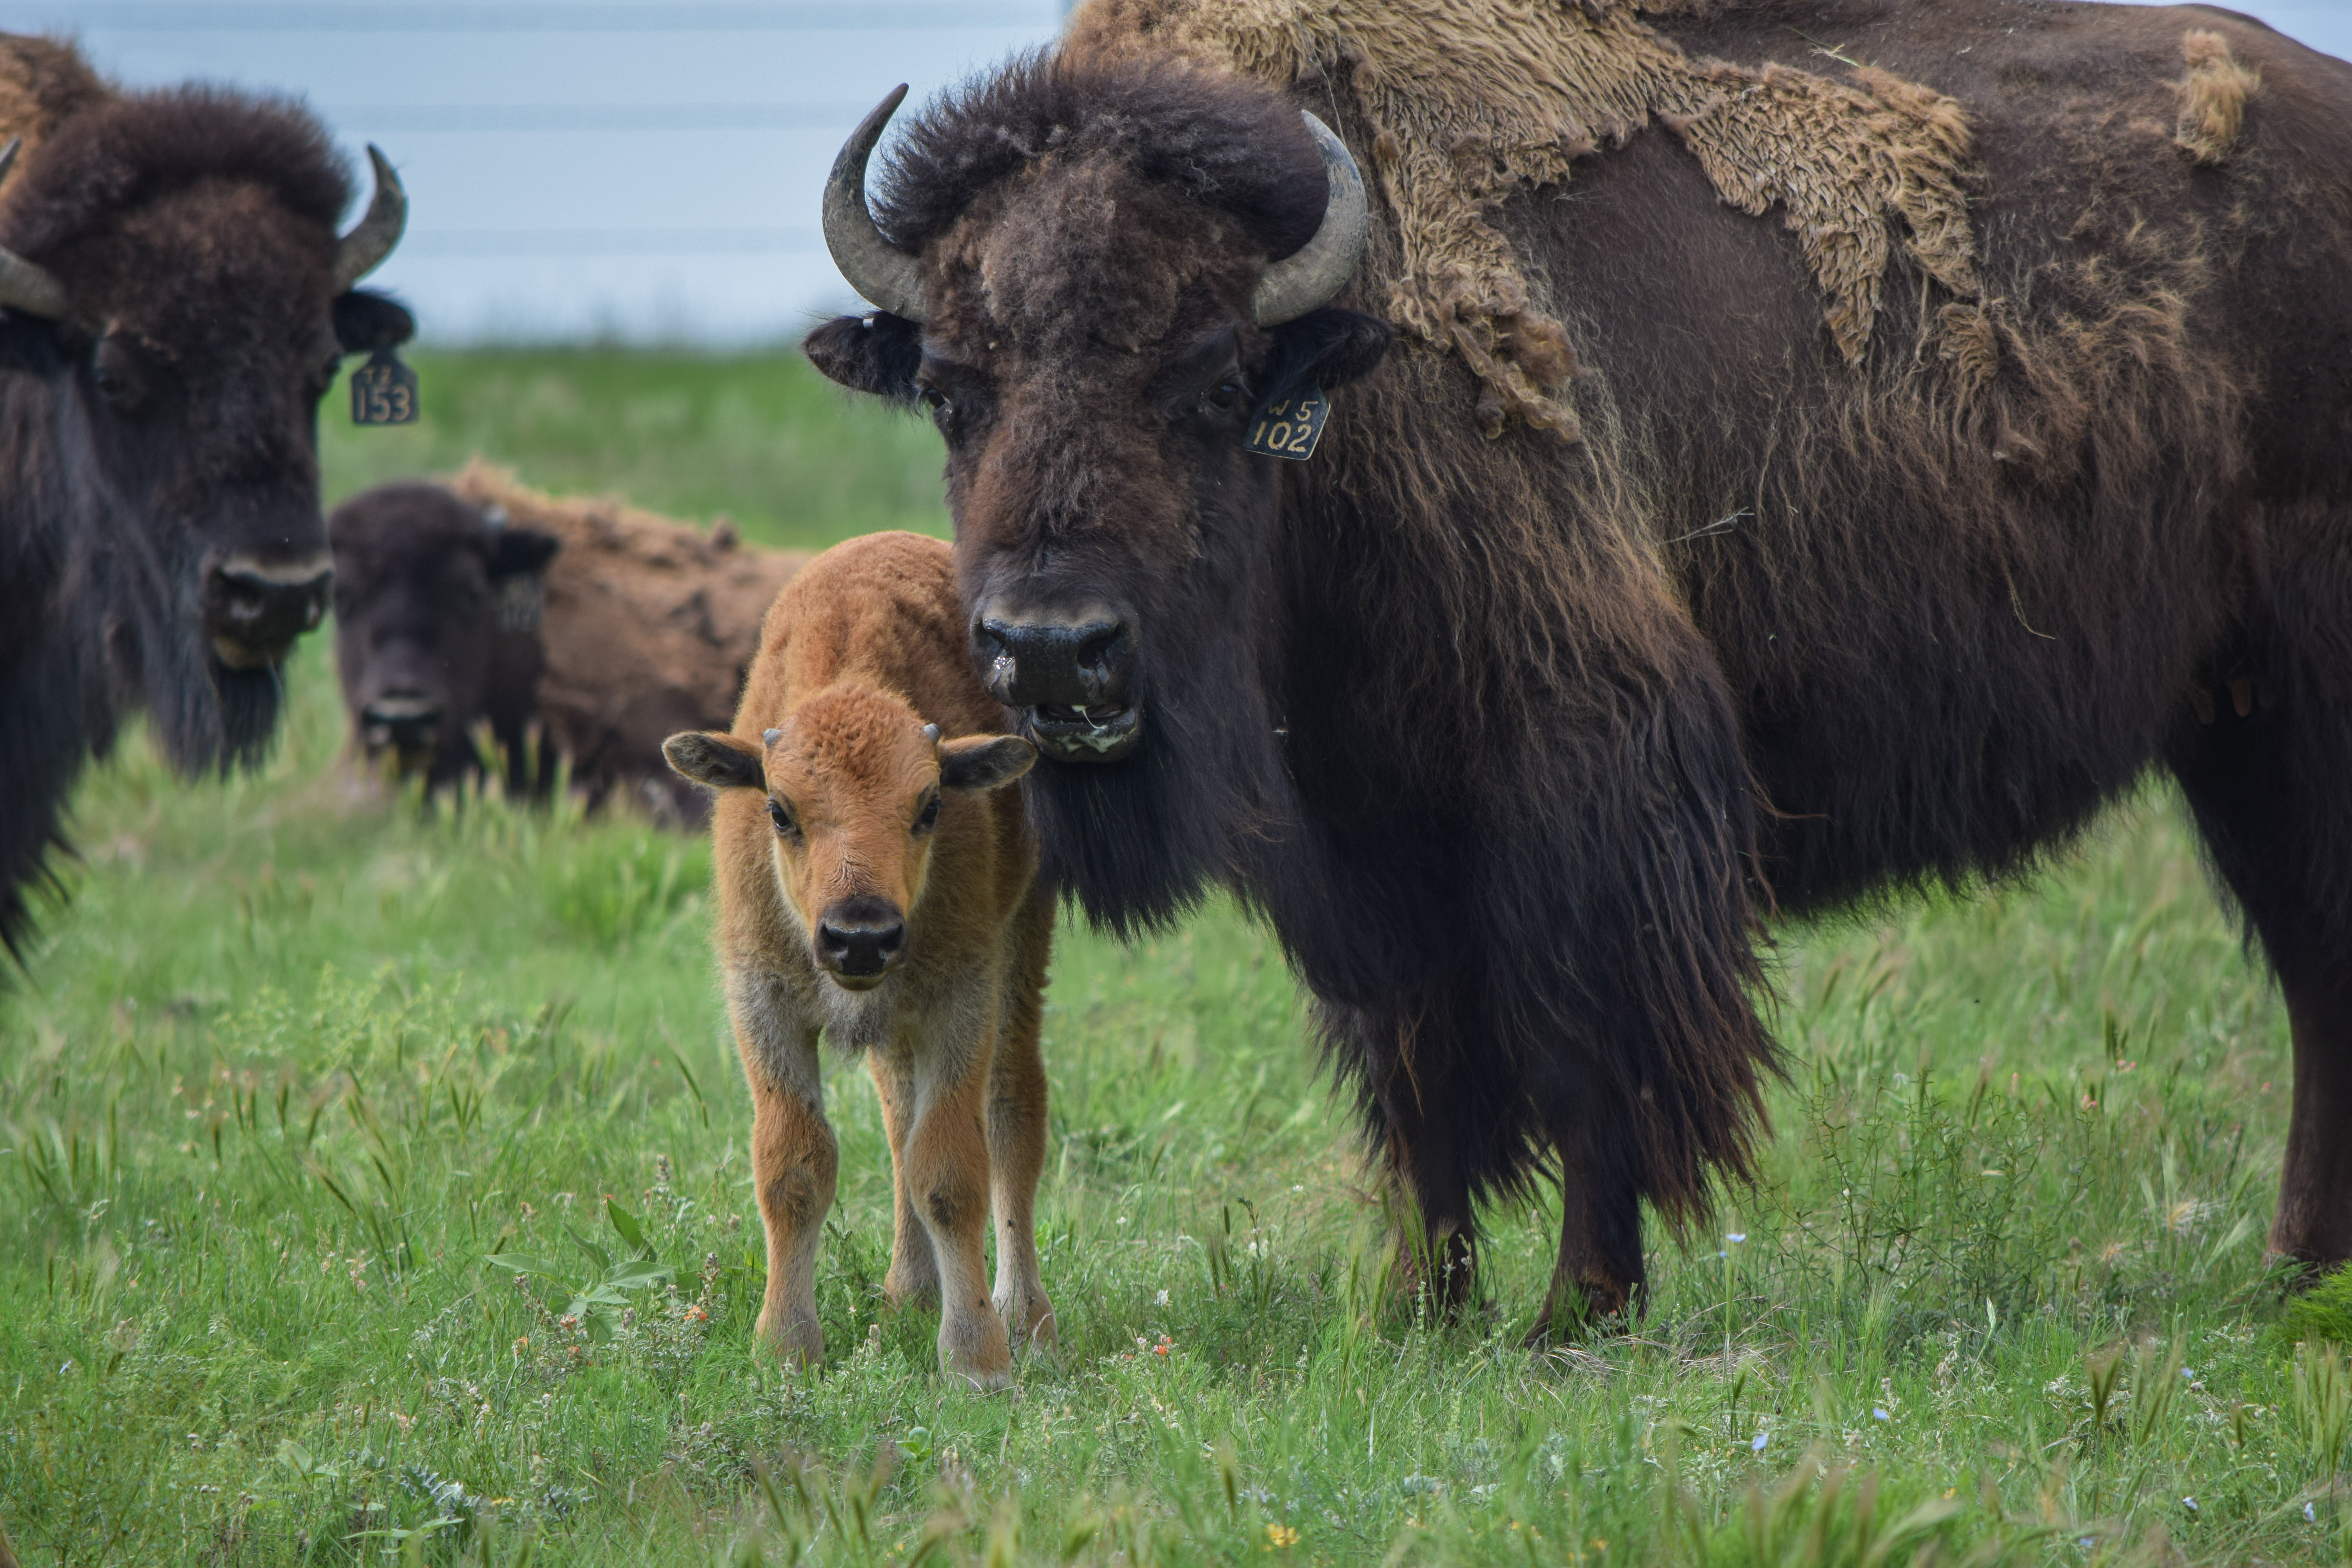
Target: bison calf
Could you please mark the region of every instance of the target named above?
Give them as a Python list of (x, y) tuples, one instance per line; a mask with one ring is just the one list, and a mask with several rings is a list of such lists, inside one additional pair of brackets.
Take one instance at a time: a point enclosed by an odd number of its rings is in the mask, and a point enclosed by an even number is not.
[[(780, 1351), (814, 1363), (824, 1351), (814, 1297), (814, 1251), (835, 1191), (836, 1142), (824, 1116), (817, 1040), (864, 1051), (881, 1098), (894, 1166), (896, 1231), (886, 1287), (894, 1302), (937, 1296), (943, 1310), (938, 1345), (943, 1369), (987, 1390), (1010, 1382), (1008, 1328), (1024, 1342), (1052, 1342), (1055, 1321), (1038, 1278), (1031, 1209), (1044, 1154), (1046, 1101), (1038, 1032), (1053, 913), (1017, 792), (1004, 789), (1035, 761), (1030, 742), (1003, 733), (1003, 716), (972, 675), (947, 543), (890, 531), (839, 544), (805, 565), (770, 607), (732, 733), (685, 731), (665, 743), (671, 767), (718, 793), (713, 819), (720, 957), (729, 1007), (754, 1104), (752, 1158), (770, 1266), (759, 1335)], [(990, 1206), (998, 1230), (993, 1302), (983, 1272)]]

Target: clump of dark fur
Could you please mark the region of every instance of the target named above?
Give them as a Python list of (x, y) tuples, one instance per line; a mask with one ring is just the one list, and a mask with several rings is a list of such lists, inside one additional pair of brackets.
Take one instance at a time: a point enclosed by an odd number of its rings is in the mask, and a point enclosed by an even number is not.
[(879, 226), (900, 247), (919, 251), (959, 216), (975, 195), (1046, 153), (1072, 162), (1108, 155), (1138, 175), (1237, 218), (1270, 258), (1287, 256), (1308, 241), (1320, 221), (1328, 195), (1320, 161), (1297, 110), (1260, 88), (1171, 60), (1110, 60), (1039, 51), (939, 100), (908, 122), (884, 168), (873, 208)]

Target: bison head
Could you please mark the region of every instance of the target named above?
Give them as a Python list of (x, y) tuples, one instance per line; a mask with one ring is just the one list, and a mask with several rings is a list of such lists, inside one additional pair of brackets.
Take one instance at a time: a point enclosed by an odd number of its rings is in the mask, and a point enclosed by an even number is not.
[(809, 942), (811, 963), (844, 989), (859, 993), (876, 988), (907, 954), (907, 916), (920, 899), (947, 792), (983, 793), (1003, 787), (1030, 769), (1036, 752), (1019, 737), (981, 734), (942, 742), (938, 725), (925, 723), (902, 699), (869, 688), (844, 685), (819, 691), (802, 703), (779, 728), (766, 730), (760, 748), (728, 734), (689, 731), (670, 737), (663, 749), (671, 767), (682, 775), (717, 790), (740, 789), (764, 792), (775, 867), (784, 902)]
[(201, 89), (109, 96), (58, 123), (26, 158), (0, 208), (0, 366), (42, 382), (57, 471), (15, 479), (48, 487), (100, 563), (108, 651), (121, 688), (143, 693), (176, 760), (192, 768), (255, 753), (268, 741), (279, 700), (276, 664), (326, 610), (331, 567), (320, 508), (315, 414), (344, 353), (396, 345), (414, 331), (404, 308), (352, 287), (391, 251), (404, 224), (405, 200), (394, 174), (373, 148), (374, 198), (350, 233), (335, 232), (351, 189), (341, 161), (318, 122), (301, 110)]
[(865, 163), (904, 89), (886, 100), (845, 147), (827, 194), (826, 234), (845, 274), (880, 310), (821, 326), (804, 345), (814, 363), (836, 382), (928, 409), (945, 439), (959, 573), (977, 671), (1045, 757), (1033, 793), (1052, 817), (1048, 853), (1090, 910), (1117, 925), (1171, 914), (1221, 869), (1235, 825), (1276, 813), (1280, 774), (1265, 647), (1282, 464), (1244, 447), (1259, 412), (1317, 384), (1328, 390), (1376, 366), (1391, 335), (1378, 320), (1327, 306), (1349, 282), (1366, 237), (1366, 195), (1339, 138), (1273, 92), (1179, 64), (1045, 57), (1024, 60), (933, 110), (912, 126), (883, 184), (879, 226), (864, 203)]
[(530, 705), (545, 656), (528, 610), (539, 604), (538, 576), (561, 546), (553, 535), (508, 524), (434, 484), (394, 484), (370, 490), (335, 509), (327, 524), (333, 553), (337, 662), (345, 700), (362, 752), (406, 774), (423, 772), (435, 785), (453, 779), (474, 761), (469, 734), (479, 721), (515, 730)]

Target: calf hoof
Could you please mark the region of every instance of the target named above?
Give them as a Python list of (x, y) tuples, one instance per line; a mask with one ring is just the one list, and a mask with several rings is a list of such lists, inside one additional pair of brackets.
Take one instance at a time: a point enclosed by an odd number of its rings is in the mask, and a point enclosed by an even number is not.
[(986, 1394), (1006, 1390), (1012, 1384), (1012, 1361), (1004, 1322), (985, 1300), (975, 1312), (960, 1321), (950, 1319), (942, 1323), (938, 1343), (942, 1374), (976, 1393)]
[(1041, 1293), (1021, 1300), (1000, 1296), (993, 1304), (1006, 1328), (1016, 1353), (1057, 1346), (1057, 1322), (1051, 1302)]
[(763, 1315), (756, 1330), (756, 1341), (789, 1363), (814, 1367), (824, 1359), (824, 1342), (821, 1327), (814, 1317), (795, 1320)]

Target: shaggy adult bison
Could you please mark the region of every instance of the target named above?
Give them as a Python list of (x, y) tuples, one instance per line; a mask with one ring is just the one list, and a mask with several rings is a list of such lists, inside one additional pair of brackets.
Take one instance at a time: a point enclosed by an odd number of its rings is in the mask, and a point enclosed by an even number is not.
[(331, 569), (320, 510), (314, 416), (342, 354), (404, 342), (413, 327), (405, 310), (352, 286), (389, 254), (405, 221), (399, 182), (373, 151), (377, 188), (364, 216), (340, 237), (335, 225), (352, 193), (342, 163), (320, 123), (298, 107), (204, 88), (125, 93), (101, 81), (72, 48), (37, 38), (0, 37), (0, 942), (17, 953), (27, 931), (26, 887), (40, 880), (67, 793), (88, 756), (106, 754), (123, 714), (143, 701), (168, 755), (189, 774), (255, 758), (268, 742), (280, 702), (278, 660), (324, 613)]
[[(1320, 1032), (1457, 1295), (1469, 1288), (1475, 1202), (1552, 1168), (1566, 1193), (1558, 1266), (1539, 1327), (1625, 1305), (1643, 1282), (1639, 1200), (1685, 1224), (1704, 1208), (1712, 1173), (1748, 1173), (1776, 1047), (1757, 1016), (1759, 919), (1895, 888), (2021, 872), (2158, 765), (2176, 777), (2289, 1003), (2297, 1086), (2273, 1247), (2323, 1264), (2352, 1245), (2352, 70), (2230, 13), (1965, 0), (1089, 0), (1060, 45), (934, 104), (908, 127), (866, 209), (861, 175), (895, 95), (844, 149), (826, 203), (835, 256), (877, 312), (819, 327), (806, 350), (835, 380), (929, 409), (945, 438), (961, 579), (978, 668), (1045, 757), (1029, 788), (1053, 874), (1093, 917), (1124, 932), (1168, 920), (1221, 879), (1269, 919), (1319, 1004)], [(1245, 448), (1309, 393), (1332, 410), (1311, 458), (1280, 462)]]
[(768, 605), (807, 555), (742, 546), (730, 524), (707, 531), (604, 499), (550, 497), (478, 460), (447, 483), (384, 485), (347, 500), (328, 520), (335, 568), (336, 647), (343, 693), (361, 750), (437, 787), (481, 766), (474, 732), (485, 721), (505, 760), (508, 786), (521, 794), (549, 788), (561, 755), (593, 804), (618, 786), (634, 791), (661, 817), (701, 821), (708, 797), (669, 772), (660, 748), (673, 731), (730, 723)]

